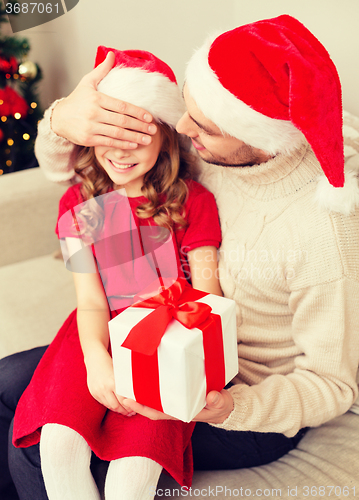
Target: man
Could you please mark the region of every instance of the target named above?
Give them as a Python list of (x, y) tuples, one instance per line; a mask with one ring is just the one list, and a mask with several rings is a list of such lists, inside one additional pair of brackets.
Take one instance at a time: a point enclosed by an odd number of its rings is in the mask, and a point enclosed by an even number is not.
[[(178, 124), (178, 131), (189, 136), (198, 154), (204, 161), (200, 179), (215, 195), (220, 215), (223, 239), (219, 257), (220, 280), (224, 295), (235, 300), (237, 307), (239, 372), (229, 389), (208, 395), (206, 408), (198, 415), (193, 441), (195, 467), (202, 469), (225, 469), (256, 466), (277, 459), (297, 444), (305, 428), (318, 426), (348, 410), (357, 395), (356, 375), (359, 362), (359, 345), (356, 332), (359, 314), (355, 305), (359, 290), (359, 264), (356, 256), (359, 239), (358, 217), (359, 191), (355, 173), (347, 173), (344, 185), (341, 91), (336, 70), (325, 49), (305, 27), (288, 15), (238, 28), (209, 41), (194, 54), (188, 66), (184, 91), (187, 111)], [(112, 66), (111, 55), (101, 67), (87, 75), (69, 97), (51, 107), (40, 125), (37, 152), (41, 166), (49, 178), (57, 182), (68, 181), (74, 177), (71, 161), (73, 144), (136, 148), (138, 144), (148, 144), (156, 128), (147, 112), (97, 93), (95, 87)], [(168, 418), (162, 414), (126, 399), (128, 407), (151, 418)], [(18, 475), (18, 463), (26, 463), (23, 451), (10, 448), (13, 475)], [(36, 449), (30, 460), (38, 466)], [(39, 494), (26, 497), (20, 494), (21, 498), (47, 498)], [(21, 478), (16, 477), (16, 486), (21, 489)]]

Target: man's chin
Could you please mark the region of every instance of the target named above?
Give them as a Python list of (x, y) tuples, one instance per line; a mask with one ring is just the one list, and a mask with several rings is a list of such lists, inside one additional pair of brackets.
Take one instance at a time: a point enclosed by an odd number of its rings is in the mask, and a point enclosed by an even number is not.
[(272, 157), (263, 153), (261, 157), (252, 147), (244, 145), (240, 148), (233, 154), (229, 155), (227, 159), (221, 156), (215, 156), (207, 150), (203, 151), (197, 150), (198, 154), (203, 161), (209, 164), (214, 165), (225, 167), (249, 167), (260, 164), (269, 160)]
[(206, 163), (211, 165), (226, 166), (233, 166), (227, 164), (223, 161), (219, 161), (219, 160), (210, 155), (209, 156), (207, 151), (205, 151), (197, 150), (196, 152), (201, 159), (202, 160)]
[(242, 167), (253, 166), (250, 164), (240, 164), (234, 163), (236, 164), (226, 163), (223, 161), (218, 160), (214, 158), (209, 159), (204, 157), (200, 155), (201, 159), (206, 163), (212, 165), (214, 165), (224, 167)]

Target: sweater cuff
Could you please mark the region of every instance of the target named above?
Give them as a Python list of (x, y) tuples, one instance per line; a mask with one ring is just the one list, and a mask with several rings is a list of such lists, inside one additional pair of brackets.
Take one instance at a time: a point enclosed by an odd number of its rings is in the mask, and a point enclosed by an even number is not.
[(236, 392), (237, 393), (233, 394), (230, 387), (229, 391), (232, 396), (234, 404), (233, 410), (226, 419), (222, 423), (218, 424), (210, 424), (211, 426), (227, 430), (243, 431), (248, 430), (243, 428), (242, 424), (245, 417), (246, 407), (240, 403), (241, 399), (240, 394), (240, 387), (248, 387), (244, 384), (236, 384), (235, 386), (231, 386), (236, 388)]
[(46, 110), (42, 119), (38, 125), (38, 134), (35, 143), (35, 154), (39, 164), (44, 174), (50, 181), (58, 183), (67, 184), (71, 183), (75, 179), (74, 164), (74, 156), (76, 152), (76, 146), (66, 139), (57, 135), (51, 128), (51, 119), (53, 110), (60, 100), (57, 100)]
[(44, 113), (42, 122), (39, 123), (43, 125), (43, 132), (46, 133), (54, 145), (55, 141), (59, 146), (69, 144), (71, 143), (65, 138), (58, 135), (53, 131), (52, 126), (52, 119), (53, 111), (57, 104), (65, 98), (61, 98), (54, 101), (50, 106)]

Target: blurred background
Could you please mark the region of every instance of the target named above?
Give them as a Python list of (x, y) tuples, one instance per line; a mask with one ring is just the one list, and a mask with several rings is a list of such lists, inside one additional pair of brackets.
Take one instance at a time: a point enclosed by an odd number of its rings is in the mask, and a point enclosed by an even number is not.
[(171, 65), (177, 75), (179, 83), (183, 83), (185, 65), (195, 48), (202, 44), (207, 35), (217, 30), (224, 31), (240, 25), (286, 13), (296, 17), (324, 44), (337, 67), (342, 83), (344, 108), (353, 113), (359, 115), (359, 40), (359, 0), (170, 0), (99, 0), (80, 0), (76, 7), (61, 17), (43, 25), (17, 33), (29, 40), (31, 48), (29, 58), (42, 68), (43, 79), (39, 84), (41, 105), (44, 109), (55, 99), (66, 95), (74, 88), (82, 76), (92, 69), (97, 45), (103, 45), (120, 49), (143, 49), (151, 51)]

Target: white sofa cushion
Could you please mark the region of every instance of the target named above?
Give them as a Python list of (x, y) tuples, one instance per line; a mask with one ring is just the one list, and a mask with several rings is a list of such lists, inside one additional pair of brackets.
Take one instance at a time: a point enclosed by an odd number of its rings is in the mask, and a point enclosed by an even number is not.
[(0, 267), (5, 265), (48, 254), (58, 248), (58, 243), (55, 228), (58, 211), (58, 202), (67, 187), (58, 185), (47, 180), (39, 167), (1, 176), (0, 185)]
[(0, 267), (0, 354), (0, 358), (13, 353), (42, 345), (49, 344), (69, 314), (76, 306), (75, 290), (71, 273), (66, 269), (62, 259), (56, 259), (51, 254)]

